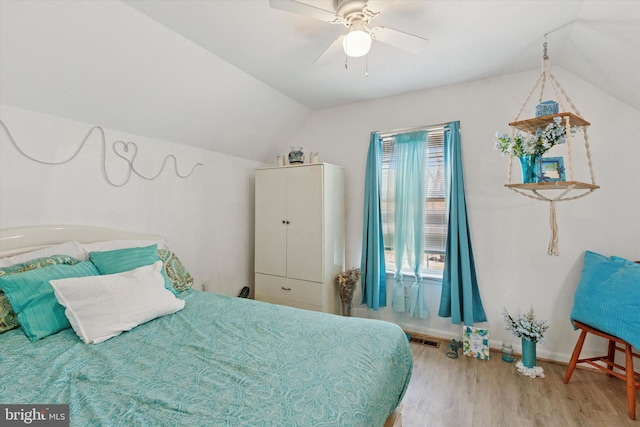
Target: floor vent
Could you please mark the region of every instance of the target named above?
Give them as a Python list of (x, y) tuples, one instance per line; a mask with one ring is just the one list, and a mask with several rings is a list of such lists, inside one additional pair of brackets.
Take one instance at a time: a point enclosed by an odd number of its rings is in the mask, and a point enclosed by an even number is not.
[(407, 334), (409, 337), (409, 341), (414, 343), (431, 347), (436, 349), (440, 347), (440, 342), (423, 335), (407, 332)]

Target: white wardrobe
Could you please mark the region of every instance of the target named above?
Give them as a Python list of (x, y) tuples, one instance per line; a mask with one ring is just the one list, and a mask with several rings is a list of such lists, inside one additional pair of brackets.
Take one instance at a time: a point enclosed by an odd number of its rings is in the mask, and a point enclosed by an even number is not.
[(255, 299), (263, 301), (323, 312), (338, 313), (340, 308), (335, 279), (338, 273), (344, 270), (345, 247), (344, 238), (344, 171), (341, 167), (324, 163), (314, 164), (264, 168), (256, 170), (255, 237)]

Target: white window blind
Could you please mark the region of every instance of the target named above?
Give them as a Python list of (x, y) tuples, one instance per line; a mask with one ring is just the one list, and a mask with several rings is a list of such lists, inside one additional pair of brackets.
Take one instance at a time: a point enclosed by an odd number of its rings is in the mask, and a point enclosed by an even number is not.
[[(444, 175), (444, 130), (441, 126), (419, 129), (428, 131), (428, 140), (425, 160), (426, 172), (424, 177), (426, 186), (425, 213), (423, 226), (424, 244), (424, 253), (421, 273), (423, 277), (441, 278), (445, 261), (444, 257), (447, 232), (447, 226)], [(381, 206), (383, 225), (383, 236), (385, 248), (385, 260), (387, 272), (395, 272), (394, 223), (395, 178), (396, 174), (395, 149), (395, 136), (402, 132), (383, 135), (382, 150), (382, 183)], [(405, 259), (401, 272), (414, 275)]]

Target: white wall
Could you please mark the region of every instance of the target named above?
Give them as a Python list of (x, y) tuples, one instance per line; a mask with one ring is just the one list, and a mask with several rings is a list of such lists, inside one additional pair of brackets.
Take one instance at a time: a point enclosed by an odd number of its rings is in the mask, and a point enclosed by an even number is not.
[[(492, 149), (496, 130), (507, 131), (538, 74), (537, 70), (313, 112), (288, 145), (303, 145), (306, 152), (319, 151), (321, 161), (343, 165), (346, 169), (347, 243), (346, 263), (348, 267), (360, 265), (364, 174), (370, 131), (384, 131), (460, 120), (462, 132), (462, 148), (468, 208), (479, 287), (489, 323), (477, 325), (489, 327), (492, 346), (499, 347), (502, 340), (510, 340), (519, 345), (516, 338), (505, 331), (501, 313), (504, 307), (512, 314), (526, 311), (532, 304), (540, 318), (549, 320), (552, 326), (544, 346), (539, 346), (539, 356), (567, 361), (577, 338), (569, 322), (569, 315), (585, 249), (640, 260), (640, 170), (637, 166), (640, 155), (640, 113), (562, 69), (553, 67), (553, 71), (584, 118), (592, 123), (588, 130), (597, 182), (602, 188), (583, 199), (558, 203), (559, 244), (560, 256), (547, 256), (546, 251), (550, 234), (548, 222), (549, 204), (524, 197), (506, 189), (507, 160)], [(354, 315), (392, 320), (411, 330), (449, 338), (460, 338), (461, 327), (437, 316), (440, 288), (431, 285), (427, 290), (430, 315), (425, 321), (409, 319), (403, 314), (393, 314), (388, 307), (377, 312), (354, 306)], [(575, 179), (590, 182), (582, 138), (574, 148)], [(536, 99), (528, 105), (520, 119), (533, 117)], [(600, 347), (598, 343), (587, 342), (587, 351)], [(548, 154), (566, 155), (564, 151), (555, 151)], [(361, 294), (354, 297), (354, 303), (360, 302)], [(519, 166), (514, 164), (515, 175), (519, 174)]]
[(298, 122), (308, 114), (308, 109), (198, 45), (120, 1), (66, 1), (33, 0), (29, 1), (0, 1), (0, 104), (47, 113), (160, 139), (172, 141), (249, 159), (262, 160), (272, 157), (273, 147), (293, 133)]
[[(126, 178), (126, 163), (113, 154), (110, 144), (117, 140), (132, 141), (139, 146), (134, 164), (143, 175), (152, 176), (158, 173), (166, 155), (173, 154), (178, 158), (178, 171), (183, 175), (187, 174), (195, 163), (204, 163), (188, 178), (182, 179), (175, 175), (173, 163), (169, 163), (157, 179), (150, 181), (134, 176), (122, 187), (110, 186), (101, 173), (102, 147), (98, 133), (93, 133), (75, 159), (63, 165), (55, 166), (39, 164), (22, 156), (10, 142), (7, 133), (0, 127), (0, 228), (46, 224), (82, 224), (108, 227), (131, 231), (155, 233), (165, 236), (172, 248), (195, 278), (197, 287), (205, 283), (210, 291), (236, 296), (242, 287), (253, 283), (253, 227), (254, 168), (260, 166), (258, 162), (106, 128), (107, 150), (107, 172), (113, 181), (120, 183)], [(0, 104), (0, 119), (6, 124), (19, 146), (30, 155), (41, 160), (59, 161), (69, 157), (77, 148), (93, 125), (7, 106)]]

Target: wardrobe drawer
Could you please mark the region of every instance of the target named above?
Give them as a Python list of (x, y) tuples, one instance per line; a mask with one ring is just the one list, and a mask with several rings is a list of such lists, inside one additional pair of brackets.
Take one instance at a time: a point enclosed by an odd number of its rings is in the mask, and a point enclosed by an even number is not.
[(276, 276), (260, 274), (255, 274), (255, 299), (257, 300), (313, 310), (322, 311), (322, 284), (320, 283), (303, 281)]

